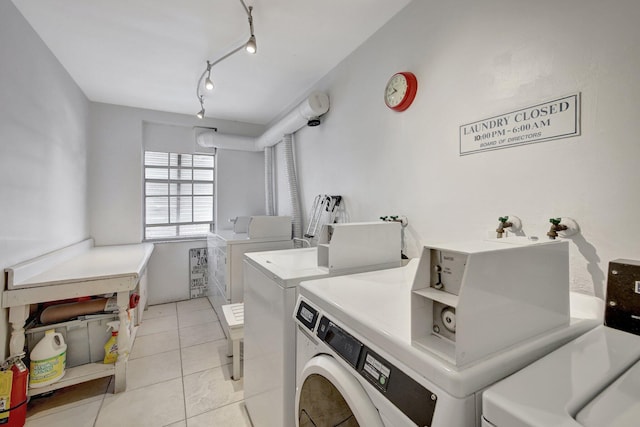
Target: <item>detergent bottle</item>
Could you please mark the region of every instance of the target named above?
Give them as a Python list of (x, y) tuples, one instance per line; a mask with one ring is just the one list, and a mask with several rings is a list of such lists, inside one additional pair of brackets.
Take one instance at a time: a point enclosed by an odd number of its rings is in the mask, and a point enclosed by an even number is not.
[(115, 363), (118, 357), (118, 352), (117, 339), (119, 328), (119, 321), (113, 321), (107, 323), (107, 331), (111, 330), (111, 336), (107, 342), (104, 346), (105, 352), (104, 363), (107, 364)]
[(65, 374), (67, 346), (61, 333), (57, 333), (53, 328), (45, 332), (45, 336), (39, 341), (30, 353), (30, 378), (29, 385), (33, 388), (43, 387), (53, 383), (61, 379)]

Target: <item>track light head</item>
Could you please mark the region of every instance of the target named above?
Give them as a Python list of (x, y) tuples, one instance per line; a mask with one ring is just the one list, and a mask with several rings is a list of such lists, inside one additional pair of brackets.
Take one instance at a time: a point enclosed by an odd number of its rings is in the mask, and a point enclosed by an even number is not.
[(196, 115), (197, 118), (199, 119), (203, 119), (205, 114), (205, 110), (203, 107)]
[(207, 60), (207, 66), (206, 70), (207, 76), (205, 82), (205, 88), (210, 91), (213, 90), (214, 86), (213, 82), (211, 79), (211, 69), (213, 65), (210, 61)]
[(245, 48), (248, 53), (255, 54), (257, 51), (257, 46), (256, 39), (254, 35), (251, 35), (248, 41), (245, 46)]

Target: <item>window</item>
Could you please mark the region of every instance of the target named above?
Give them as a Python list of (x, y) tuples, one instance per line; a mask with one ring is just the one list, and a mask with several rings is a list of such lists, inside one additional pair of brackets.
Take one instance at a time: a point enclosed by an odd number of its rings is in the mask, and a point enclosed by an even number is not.
[(202, 236), (213, 229), (214, 177), (214, 155), (198, 155), (145, 151), (144, 156), (144, 219), (144, 240), (171, 239), (176, 239)]

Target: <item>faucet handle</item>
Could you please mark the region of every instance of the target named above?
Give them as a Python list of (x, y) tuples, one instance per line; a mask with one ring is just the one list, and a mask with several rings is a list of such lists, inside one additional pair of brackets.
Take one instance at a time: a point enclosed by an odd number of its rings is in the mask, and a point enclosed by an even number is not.
[(561, 218), (551, 218), (550, 217), (549, 222), (556, 226), (560, 224), (561, 220)]
[(509, 217), (510, 216), (506, 216), (502, 217), (499, 217), (499, 221), (502, 223), (506, 223), (508, 221)]

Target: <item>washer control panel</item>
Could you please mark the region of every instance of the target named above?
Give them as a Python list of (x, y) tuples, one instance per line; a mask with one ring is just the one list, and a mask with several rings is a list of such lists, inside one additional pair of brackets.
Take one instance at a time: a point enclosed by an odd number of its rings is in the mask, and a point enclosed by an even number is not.
[(350, 365), (356, 372), (377, 389), (380, 393), (418, 426), (423, 427), (431, 427), (437, 401), (437, 395), (424, 387), (404, 372), (396, 367), (327, 317), (322, 315), (318, 324), (316, 333), (319, 339), (323, 341)]

